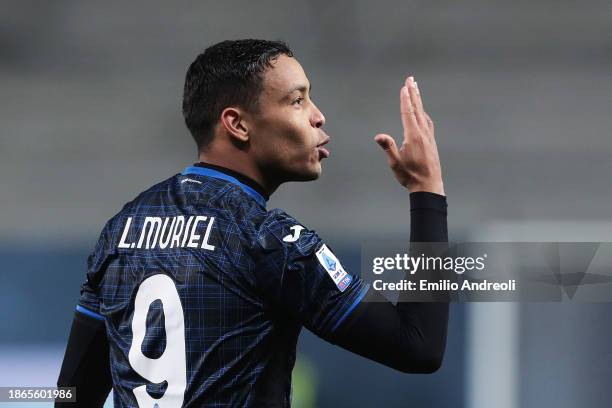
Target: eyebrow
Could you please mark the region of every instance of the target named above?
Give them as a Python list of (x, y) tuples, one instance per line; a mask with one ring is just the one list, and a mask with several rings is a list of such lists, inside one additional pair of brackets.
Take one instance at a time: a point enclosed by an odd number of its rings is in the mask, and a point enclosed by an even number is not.
[(310, 86), (308, 88), (304, 85), (298, 85), (290, 89), (287, 93), (290, 94), (296, 91), (304, 92), (308, 89), (309, 93), (310, 91), (311, 93), (312, 85), (311, 83)]

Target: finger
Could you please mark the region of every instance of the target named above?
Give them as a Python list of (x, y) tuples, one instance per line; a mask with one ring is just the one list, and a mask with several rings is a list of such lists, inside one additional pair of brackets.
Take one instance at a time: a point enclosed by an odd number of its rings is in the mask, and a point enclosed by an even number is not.
[(426, 113), (428, 112), (424, 112), (428, 128), (429, 128), (429, 130), (433, 132), (434, 130), (434, 124), (432, 120), (428, 114)]
[(426, 126), (427, 122), (424, 113), (424, 109), (421, 97), (416, 83), (413, 76), (411, 76), (406, 79), (405, 85), (409, 92), (415, 113), (415, 117), (417, 122), (420, 126)]
[(402, 122), (404, 130), (404, 139), (406, 143), (410, 143), (410, 140), (415, 137), (414, 135), (418, 128), (418, 124), (416, 120), (415, 113), (411, 99), (408, 89), (405, 86), (401, 88), (400, 95), (400, 109)]
[(397, 167), (399, 163), (399, 151), (397, 147), (396, 143), (393, 137), (389, 135), (385, 134), (379, 134), (375, 136), (375, 140), (380, 147), (384, 150), (390, 167), (393, 169)]

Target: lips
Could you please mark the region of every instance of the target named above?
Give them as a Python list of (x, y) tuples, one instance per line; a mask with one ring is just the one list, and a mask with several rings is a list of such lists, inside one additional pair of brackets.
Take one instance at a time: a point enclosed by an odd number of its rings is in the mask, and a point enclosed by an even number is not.
[(322, 146), (326, 145), (330, 140), (331, 139), (327, 136), (322, 142), (317, 145), (317, 149), (319, 153), (319, 159), (328, 158), (330, 155), (330, 151)]
[(318, 147), (319, 157), (320, 160), (324, 158), (328, 158), (330, 156), (330, 152), (325, 148), (321, 147)]

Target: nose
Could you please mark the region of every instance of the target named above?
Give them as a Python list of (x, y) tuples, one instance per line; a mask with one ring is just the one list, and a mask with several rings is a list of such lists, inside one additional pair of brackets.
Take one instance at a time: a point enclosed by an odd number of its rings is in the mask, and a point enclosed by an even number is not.
[(311, 118), (311, 123), (313, 127), (317, 128), (321, 128), (325, 123), (325, 117), (319, 109), (313, 103), (314, 109), (314, 110), (313, 114)]

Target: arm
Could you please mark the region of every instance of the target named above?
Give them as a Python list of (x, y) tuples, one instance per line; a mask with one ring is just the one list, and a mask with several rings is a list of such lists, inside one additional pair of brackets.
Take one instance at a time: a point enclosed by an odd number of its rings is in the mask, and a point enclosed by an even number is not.
[[(449, 306), (447, 302), (433, 303), (399, 302), (394, 306), (375, 290), (371, 289), (340, 328), (333, 341), (344, 348), (398, 370), (409, 373), (432, 373), (441, 366), (446, 343)], [(421, 97), (415, 82), (410, 76), (401, 91), (400, 98), (401, 117), (404, 129), (404, 141), (400, 149), (390, 135), (378, 134), (375, 139), (385, 152), (391, 169), (400, 184), (410, 190), (411, 216), (411, 242), (448, 242), (446, 206), (439, 159), (434, 134), (433, 123), (423, 108)]]
[[(434, 303), (398, 302), (395, 306), (389, 302), (378, 292), (371, 288), (366, 295), (340, 328), (334, 342), (344, 348), (365, 357), (406, 373), (432, 373), (441, 366), (445, 348), (449, 307), (448, 303)], [(446, 201), (444, 196), (431, 193), (418, 192), (410, 194), (411, 208), (411, 242), (447, 242)]]
[(56, 402), (54, 407), (70, 407), (74, 408), (85, 407), (102, 407), (112, 387), (109, 358), (109, 348), (105, 330), (105, 324), (103, 320), (76, 310), (64, 358), (57, 383), (57, 387), (76, 387), (76, 403), (64, 403)]
[(108, 230), (109, 223), (107, 223), (98, 241), (94, 250), (88, 258), (86, 278), (81, 286), (80, 295), (76, 309), (62, 365), (57, 383), (58, 386), (65, 386), (76, 387), (76, 403), (64, 403), (56, 402), (56, 407), (102, 407), (112, 386), (112, 382), (110, 370), (109, 344), (107, 338), (104, 318), (100, 313), (100, 300), (98, 294), (99, 286), (105, 269), (104, 266), (107, 261), (107, 243), (109, 239)]

